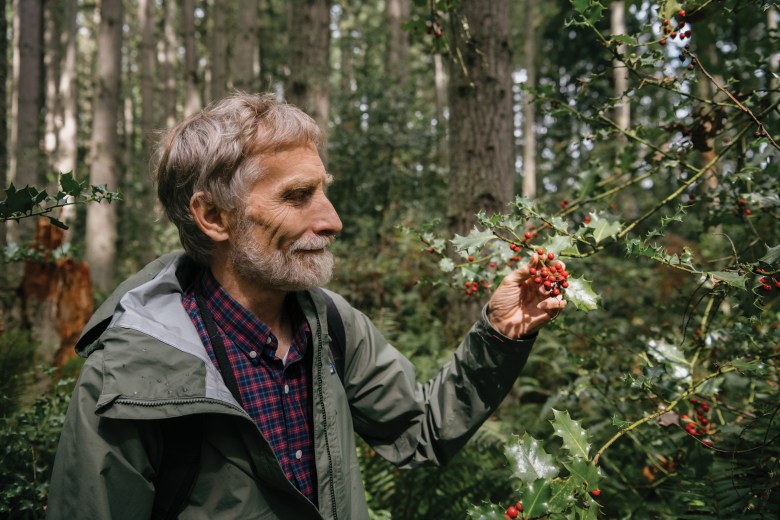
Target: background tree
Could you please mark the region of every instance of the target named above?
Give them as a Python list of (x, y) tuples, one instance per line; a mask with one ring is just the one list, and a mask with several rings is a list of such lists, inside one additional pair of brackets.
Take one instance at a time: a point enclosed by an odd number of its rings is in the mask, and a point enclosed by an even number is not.
[[(121, 63), (122, 27), (123, 12), (122, 0), (102, 0), (100, 7), (100, 23), (97, 38), (97, 73), (95, 77), (95, 93), (93, 118), (90, 175), (90, 184), (116, 187), (118, 176), (118, 135), (117, 131), (118, 119)], [(106, 292), (112, 289), (116, 270), (116, 251), (117, 229), (116, 210), (114, 205), (94, 204), (89, 206), (87, 214), (86, 239), (86, 259), (90, 265), (91, 275), (96, 288)]]

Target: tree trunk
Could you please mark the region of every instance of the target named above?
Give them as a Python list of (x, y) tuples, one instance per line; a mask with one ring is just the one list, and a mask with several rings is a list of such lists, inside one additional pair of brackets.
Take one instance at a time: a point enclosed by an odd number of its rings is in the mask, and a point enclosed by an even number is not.
[[(63, 24), (60, 38), (63, 54), (63, 60), (61, 64), (58, 89), (58, 96), (60, 100), (60, 112), (62, 120), (58, 126), (57, 146), (54, 164), (57, 172), (62, 173), (72, 172), (77, 177), (77, 114), (78, 110), (77, 65), (77, 0), (66, 0), (63, 4)], [(60, 215), (60, 220), (67, 224), (71, 223), (76, 218), (76, 206), (65, 206)], [(72, 231), (68, 230), (65, 235), (65, 242), (69, 242), (72, 238)]]
[(289, 9), (289, 59), (290, 75), (285, 94), (288, 101), (298, 106), (313, 117), (325, 134), (327, 134), (329, 113), (329, 86), (330, 4), (330, 0), (293, 0), (288, 3)]
[[(100, 7), (100, 22), (97, 43), (97, 62), (95, 84), (95, 98), (93, 104), (93, 116), (90, 182), (95, 185), (105, 184), (111, 189), (115, 189), (117, 184), (117, 171), (119, 90), (121, 66), (122, 18), (122, 0), (102, 0)], [(109, 291), (114, 285), (117, 228), (115, 205), (105, 204), (89, 204), (87, 212), (87, 225), (86, 258), (89, 263), (95, 287), (103, 291)]]
[[(449, 103), (450, 110), (449, 129), (450, 171), (448, 189), (448, 223), (451, 234), (467, 235), (477, 222), (476, 213), (483, 211), (489, 214), (503, 212), (513, 196), (514, 170), (513, 100), (511, 72), (510, 27), (511, 16), (509, 0), (482, 1), (476, 0), (463, 0), (451, 13), (451, 43), (454, 53), (450, 62)], [(459, 295), (453, 295), (444, 335), (448, 344), (454, 344), (478, 314), (480, 303), (473, 300), (463, 301)]]
[(164, 126), (169, 128), (175, 125), (176, 121), (176, 76), (175, 59), (177, 46), (176, 35), (176, 4), (174, 0), (165, 0), (164, 7), (163, 37), (158, 44), (158, 61), (160, 65), (160, 75), (159, 82), (162, 86), (161, 98), (163, 107), (161, 111)]
[[(615, 109), (615, 121), (620, 129), (627, 130), (630, 125), (630, 103), (625, 95), (628, 89), (628, 71), (625, 65), (619, 60), (613, 60), (613, 75), (615, 94), (615, 98), (618, 100)], [(617, 0), (612, 2), (610, 6), (611, 14), (611, 33), (614, 35), (626, 34), (625, 13), (625, 6), (623, 0)], [(619, 54), (625, 56), (626, 52), (626, 44), (620, 44), (617, 49)], [(625, 141), (624, 135), (620, 140)]]
[[(17, 100), (16, 129), (15, 168), (11, 173), (12, 180), (17, 187), (32, 185), (40, 187), (45, 180), (45, 176), (41, 170), (41, 149), (40, 145), (41, 131), (42, 93), (42, 41), (43, 7), (42, 0), (21, 0), (18, 7), (19, 22)], [(13, 241), (30, 242), (35, 236), (35, 219), (23, 219), (20, 224), (8, 227)]]
[(226, 25), (225, 9), (221, 6), (215, 5), (211, 11), (212, 26), (210, 55), (210, 99), (215, 101), (223, 98), (227, 91), (227, 76), (226, 72), (227, 56), (227, 51), (225, 35)]
[(402, 28), (402, 24), (406, 22), (410, 19), (411, 5), (409, 0), (386, 0), (386, 13), (388, 21), (389, 30), (388, 37), (386, 69), (388, 73), (388, 77), (396, 84), (401, 86), (405, 84), (408, 77), (409, 36), (407, 31)]
[[(8, 122), (7, 105), (5, 101), (7, 97), (8, 73), (8, 38), (3, 36), (0, 40), (0, 100), (4, 100), (0, 105), (0, 188), (5, 189), (8, 183), (8, 177), (7, 173), (8, 163)], [(7, 0), (0, 0), (0, 35), (7, 35), (8, 31), (6, 14), (7, 8)], [(5, 225), (0, 226), (0, 247), (5, 246)]]
[[(503, 212), (513, 196), (514, 154), (510, 35), (510, 0), (485, 1), (465, 0), (451, 13), (452, 21), (451, 41), (457, 53), (451, 62), (449, 94), (450, 110), (450, 179), (448, 191), (448, 219), (451, 232), (461, 234), (468, 233), (476, 221), (475, 214), (483, 209), (486, 213)], [(462, 55), (462, 63), (456, 57)]]
[(241, 0), (239, 9), (233, 11), (237, 19), (237, 29), (233, 45), (233, 51), (231, 65), (231, 73), (234, 89), (250, 92), (254, 91), (259, 72), (258, 68), (259, 63), (258, 14), (258, 0)]
[[(536, 106), (533, 100), (533, 95), (525, 90), (522, 95), (523, 113), (523, 154), (522, 159), (523, 169), (522, 196), (531, 199), (535, 199), (537, 190), (536, 173), (536, 137), (535, 133), (536, 111)], [(536, 13), (535, 6), (537, 0), (525, 0), (525, 9), (524, 62), (527, 75), (526, 86), (531, 89), (535, 89), (537, 82), (537, 66), (536, 62), (537, 44), (535, 21)]]
[(155, 81), (154, 70), (154, 22), (152, 14), (152, 6), (153, 0), (139, 0), (138, 13), (141, 38), (139, 57), (140, 67), (140, 81), (141, 107), (140, 124), (142, 156), (145, 162), (149, 157), (150, 142), (155, 125), (154, 85)]
[(182, 5), (182, 27), (184, 47), (184, 65), (185, 83), (186, 87), (185, 92), (185, 101), (184, 106), (186, 115), (192, 114), (200, 109), (201, 105), (197, 58), (195, 36), (195, 6), (194, 0), (183, 0)]

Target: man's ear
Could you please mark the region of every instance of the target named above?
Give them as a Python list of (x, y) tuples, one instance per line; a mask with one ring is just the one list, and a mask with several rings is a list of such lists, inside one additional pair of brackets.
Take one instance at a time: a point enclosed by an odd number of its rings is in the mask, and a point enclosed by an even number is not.
[(193, 194), (190, 200), (190, 210), (194, 220), (201, 231), (215, 242), (222, 242), (228, 240), (229, 236), (229, 221), (228, 212), (216, 206), (212, 203), (211, 198), (207, 193), (201, 191)]

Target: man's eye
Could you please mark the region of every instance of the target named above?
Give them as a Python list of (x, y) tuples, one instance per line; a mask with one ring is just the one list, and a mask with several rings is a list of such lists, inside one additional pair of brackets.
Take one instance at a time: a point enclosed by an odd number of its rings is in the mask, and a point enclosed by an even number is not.
[(288, 201), (294, 203), (303, 203), (307, 201), (311, 198), (312, 192), (309, 190), (296, 190), (290, 193), (284, 198)]

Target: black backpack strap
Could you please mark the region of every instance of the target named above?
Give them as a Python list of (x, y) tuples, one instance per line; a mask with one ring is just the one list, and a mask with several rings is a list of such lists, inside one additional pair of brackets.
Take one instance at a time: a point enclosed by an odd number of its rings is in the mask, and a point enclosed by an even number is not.
[(195, 485), (200, 469), (201, 452), (205, 433), (205, 415), (195, 414), (169, 419), (159, 420), (162, 432), (162, 457), (155, 480), (155, 496), (151, 518), (155, 520), (175, 520), (184, 508)]
[(343, 321), (334, 301), (324, 290), (320, 289), (320, 293), (323, 297), (326, 303), (327, 313), (328, 333), (331, 339), (330, 344), (330, 349), (333, 360), (334, 368), (343, 384), (344, 379), (345, 363), (346, 334)]

